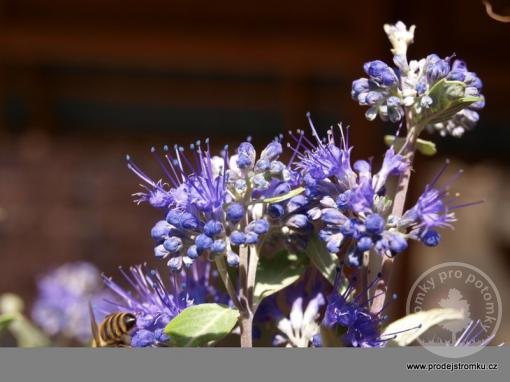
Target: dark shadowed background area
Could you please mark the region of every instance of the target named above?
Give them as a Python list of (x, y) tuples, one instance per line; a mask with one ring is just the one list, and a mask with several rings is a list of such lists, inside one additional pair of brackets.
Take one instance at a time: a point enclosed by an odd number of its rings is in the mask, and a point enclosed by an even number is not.
[[(433, 250), (414, 247), (399, 259), (400, 271), (395, 274), (394, 287), (403, 296), (420, 273), (432, 265), (451, 260), (468, 262), (487, 272), (497, 284), (505, 304), (510, 298), (510, 176), (508, 169), (510, 159), (509, 104), (510, 24), (498, 23), (487, 16), (480, 0), (383, 1), (357, 2), (319, 0), (284, 2), (260, 0), (256, 5), (238, 1), (106, 0), (0, 0), (0, 292), (17, 292), (31, 302), (35, 291), (35, 276), (63, 262), (84, 259), (94, 262), (108, 274), (118, 266), (153, 260), (149, 230), (160, 214), (147, 206), (136, 206), (129, 195), (138, 190), (138, 180), (127, 170), (124, 155), (129, 152), (141, 166), (158, 175), (149, 147), (188, 142), (209, 136), (218, 147), (251, 135), (259, 148), (277, 134), (306, 127), (305, 112), (310, 111), (323, 130), (339, 121), (350, 125), (356, 158), (382, 154), (384, 127), (380, 121), (369, 123), (363, 117), (365, 111), (350, 99), (350, 82), (362, 75), (362, 63), (373, 59), (392, 60), (382, 24), (399, 20), (417, 25), (415, 41), (409, 55), (415, 59), (434, 52), (444, 57), (454, 53), (482, 78), (487, 102), (477, 129), (461, 139), (439, 139), (440, 155), (431, 160), (419, 158), (411, 195), (416, 196), (446, 156), (453, 160), (453, 168), (464, 167), (465, 173), (457, 185), (467, 200), (488, 199), (485, 204), (460, 212), (456, 232), (446, 232), (443, 246)], [(509, 0), (493, 0), (494, 10), (510, 15)], [(508, 323), (500, 332), (501, 339), (510, 339)], [(395, 309), (402, 315), (405, 297), (396, 302)]]

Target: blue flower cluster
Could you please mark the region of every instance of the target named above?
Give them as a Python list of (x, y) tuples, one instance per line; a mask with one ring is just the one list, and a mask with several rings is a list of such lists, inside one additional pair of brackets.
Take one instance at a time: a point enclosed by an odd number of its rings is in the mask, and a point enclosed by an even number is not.
[(106, 299), (105, 313), (110, 313), (118, 311), (128, 312), (134, 314), (137, 320), (136, 326), (132, 334), (131, 347), (151, 347), (164, 346), (168, 344), (169, 337), (164, 333), (164, 329), (171, 320), (187, 307), (208, 302), (214, 302), (226, 304), (230, 303), (227, 295), (217, 289), (217, 275), (211, 271), (211, 264), (201, 261), (197, 261), (185, 272), (171, 273), (169, 283), (165, 282), (158, 271), (149, 268), (145, 265), (131, 266), (128, 272), (119, 267), (121, 273), (132, 290), (126, 289), (109, 277), (102, 276), (105, 284), (114, 295), (113, 299)]
[[(393, 137), (392, 143), (380, 160), (353, 160), (348, 130), (330, 128), (324, 137), (319, 135), (308, 113), (311, 135), (301, 130), (289, 133), (288, 154), (282, 149), (283, 136), (276, 137), (259, 154), (249, 138), (232, 150), (226, 146), (214, 156), (208, 139), (192, 143), (188, 148), (163, 146), (161, 153), (152, 147), (151, 152), (163, 174), (155, 178), (148, 175), (127, 155), (127, 166), (142, 182), (142, 190), (133, 195), (136, 203), (146, 203), (159, 210), (160, 216), (151, 229), (155, 258), (164, 260), (170, 271), (169, 283), (157, 271), (140, 264), (120, 271), (125, 280), (121, 284), (103, 275), (107, 291), (98, 288), (99, 272), (88, 263), (67, 264), (39, 281), (39, 295), (32, 312), (33, 319), (50, 335), (62, 335), (84, 341), (90, 338), (87, 301), (102, 297), (103, 305), (94, 302), (99, 320), (106, 314), (120, 311), (135, 314), (136, 325), (131, 334), (131, 347), (155, 347), (171, 345), (171, 339), (163, 332), (169, 322), (189, 306), (211, 302), (233, 306), (239, 311), (242, 346), (251, 346), (251, 339), (246, 335), (252, 323), (266, 325), (268, 320), (276, 322), (272, 345), (298, 347), (321, 346), (320, 322), (328, 328), (341, 327), (345, 345), (355, 347), (383, 347), (398, 334), (381, 332), (385, 309), (384, 298), (390, 273), (379, 274), (370, 282), (345, 275), (339, 269), (332, 293), (325, 299), (331, 288), (316, 268), (306, 270), (299, 281), (281, 290), (276, 289), (298, 278), (293, 267), (290, 274), (269, 269), (269, 281), (263, 261), (287, 248), (296, 257), (319, 242), (322, 247), (344, 266), (345, 274), (359, 273), (368, 278), (370, 252), (383, 258), (383, 269), (391, 268), (391, 258), (407, 249), (410, 239), (434, 248), (441, 242), (440, 229), (453, 227), (456, 209), (480, 202), (459, 204), (457, 196), (450, 196), (449, 188), (460, 172), (439, 186), (439, 180), (447, 168), (447, 162), (409, 210), (404, 210), (414, 152), (424, 150), (432, 144), (418, 139), (423, 130), (459, 137), (477, 123), (479, 110), (485, 106), (481, 80), (462, 61), (431, 54), (420, 60), (407, 60), (407, 50), (414, 38), (414, 29), (400, 22), (384, 27), (393, 48), (393, 66), (377, 59), (363, 65), (366, 77), (353, 81), (351, 95), (360, 105), (368, 106), (366, 117), (395, 123), (406, 122), (406, 138)], [(456, 345), (473, 344), (481, 334), (477, 323), (469, 326)], [(388, 193), (390, 181), (398, 178), (397, 190)], [(292, 268), (283, 256), (277, 267)], [(226, 270), (226, 265), (236, 267), (243, 261), (240, 272)], [(283, 277), (260, 290), (258, 282), (272, 283), (276, 277)], [(310, 253), (311, 263), (317, 264), (316, 253)], [(218, 289), (219, 275), (225, 284)], [(299, 257), (299, 270), (306, 264)]]
[(475, 73), (468, 70), (465, 62), (447, 57), (443, 59), (435, 54), (430, 54), (425, 59), (408, 61), (406, 55), (408, 45), (412, 43), (414, 35), (414, 27), (408, 30), (402, 22), (385, 28), (389, 38), (393, 45), (394, 60), (395, 68), (379, 60), (370, 61), (364, 64), (364, 71), (368, 77), (355, 80), (352, 85), (351, 97), (361, 105), (369, 107), (366, 113), (367, 120), (374, 120), (378, 115), (383, 121), (400, 122), (407, 111), (415, 121), (424, 121), (425, 126), (430, 132), (437, 131), (443, 136), (448, 135), (459, 137), (467, 130), (471, 130), (479, 119), (477, 111), (484, 107), (484, 98), (481, 93), (482, 83)]
[(474, 72), (469, 72), (464, 61), (458, 60), (454, 60), (450, 68), (449, 61), (437, 59), (442, 61), (445, 68), (444, 72), (438, 73), (441, 77), (446, 71), (447, 73), (444, 78), (451, 81), (458, 81), (464, 84), (464, 90), (452, 87), (450, 91), (452, 97), (456, 97), (455, 90), (460, 91), (460, 95), (466, 97), (479, 97), (478, 101), (472, 103), (455, 114), (450, 119), (437, 121), (427, 126), (429, 131), (437, 131), (444, 136), (448, 134), (457, 137), (462, 136), (464, 132), (473, 129), (479, 119), (479, 112), (485, 105), (485, 97), (481, 94), (482, 86), (482, 82)]
[(153, 182), (128, 156), (128, 167), (145, 182), (145, 191), (135, 194), (137, 202), (149, 202), (153, 207), (165, 209), (165, 219), (157, 222), (150, 231), (155, 243), (155, 257), (166, 259), (169, 267), (176, 271), (190, 266), (200, 255), (211, 259), (215, 256), (224, 256), (229, 266), (237, 266), (239, 262), (239, 247), (249, 245), (257, 245), (262, 237), (273, 231), (285, 230), (289, 239), (309, 231), (311, 227), (305, 215), (295, 214), (307, 202), (299, 195), (279, 203), (266, 204), (261, 201), (285, 195), (297, 187), (299, 179), (294, 171), (278, 159), (283, 150), (278, 137), (264, 149), (258, 158), (254, 146), (248, 141), (241, 143), (233, 156), (229, 156), (226, 146), (220, 156), (211, 156), (208, 139), (204, 151), (200, 142), (190, 145), (191, 159), (185, 156), (183, 147), (174, 147), (173, 153), (165, 146), (163, 159), (155, 155), (167, 179)]
[(89, 301), (95, 301), (96, 316), (100, 319), (104, 316), (101, 313), (101, 301), (106, 295), (101, 286), (99, 270), (91, 263), (81, 261), (79, 262), (67, 263), (49, 272), (38, 280), (37, 285), (38, 294), (32, 308), (31, 317), (49, 336), (69, 339), (85, 343), (90, 339), (90, 326), (88, 305)]
[(373, 248), (382, 254), (394, 254), (404, 251), (407, 245), (404, 237), (398, 230), (392, 229), (392, 224), (387, 219), (391, 202), (385, 196), (385, 185), (389, 176), (401, 174), (407, 167), (407, 161), (392, 148), (386, 151), (381, 170), (373, 175), (370, 162), (360, 160), (351, 165), (350, 155), (352, 148), (348, 146), (348, 141), (340, 127), (340, 144), (336, 144), (334, 131), (330, 130), (326, 141), (322, 141), (311, 124), (316, 143), (307, 140), (304, 146), (305, 137), (297, 141), (295, 149), (298, 153), (298, 167), (306, 183), (308, 193), (316, 202), (307, 212), (310, 219), (316, 222), (320, 228), (319, 235), (324, 240), (329, 251), (336, 254), (344, 247), (349, 263), (353, 266), (359, 266), (363, 253)]
[(208, 143), (206, 151), (202, 151), (200, 144), (192, 145), (195, 166), (182, 154), (183, 150), (176, 147), (174, 157), (165, 149), (164, 161), (157, 157), (169, 182), (154, 182), (129, 159), (128, 165), (146, 184), (147, 192), (136, 194), (138, 201), (147, 201), (154, 206), (165, 210), (165, 219), (156, 223), (151, 231), (155, 244), (155, 257), (166, 259), (169, 267), (175, 271), (191, 266), (195, 260), (201, 256), (210, 260), (215, 256), (224, 256), (231, 267), (239, 265), (239, 247), (261, 244), (261, 237), (276, 238), (285, 245), (303, 249), (311, 235), (318, 233), (331, 253), (343, 253), (350, 267), (360, 267), (366, 252), (373, 251), (382, 256), (393, 256), (406, 250), (409, 239), (418, 240), (429, 246), (436, 246), (441, 240), (437, 228), (450, 227), (455, 220), (454, 210), (463, 205), (454, 205), (455, 198), (450, 198), (448, 192), (451, 181), (437, 190), (436, 184), (445, 167), (418, 199), (416, 205), (399, 217), (391, 215), (392, 199), (386, 193), (388, 179), (405, 173), (409, 166), (409, 161), (392, 146), (385, 153), (379, 170), (374, 173), (371, 161), (359, 160), (352, 163), (348, 135), (340, 126), (337, 133), (331, 128), (324, 139), (320, 137), (308, 115), (313, 138), (308, 138), (304, 132), (290, 133), (292, 143), (287, 144), (293, 155), (286, 165), (278, 159), (282, 152), (281, 138), (272, 141), (262, 152), (258, 160), (254, 146), (248, 141), (241, 144), (234, 155), (228, 157), (228, 148), (224, 149), (221, 156), (211, 156)]
[(370, 78), (361, 78), (353, 82), (351, 94), (352, 98), (358, 101), (359, 105), (370, 106), (365, 115), (368, 120), (373, 121), (378, 115), (384, 121), (397, 122), (402, 119), (404, 112), (402, 99), (399, 95), (399, 78), (396, 71), (380, 60), (375, 60), (364, 64), (364, 71)]
[(399, 175), (408, 169), (408, 161), (391, 147), (386, 151), (379, 171), (373, 174), (371, 162), (359, 160), (351, 164), (351, 148), (348, 144), (348, 139), (340, 126), (338, 140), (333, 130), (328, 131), (326, 139), (321, 139), (310, 121), (314, 143), (301, 132), (299, 137), (293, 136), (295, 144), (292, 148), (296, 155), (295, 165), (303, 180), (307, 202), (306, 206), (308, 219), (312, 222), (331, 253), (344, 253), (348, 265), (356, 268), (361, 266), (364, 253), (372, 250), (381, 255), (393, 257), (407, 248), (409, 239), (418, 240), (431, 247), (439, 243), (440, 238), (437, 228), (451, 227), (451, 223), (455, 221), (454, 209), (473, 204), (455, 205), (456, 197), (450, 198), (448, 190), (455, 177), (437, 190), (436, 183), (446, 168), (446, 164), (435, 178), (426, 188), (414, 207), (404, 213), (403, 217), (398, 217), (391, 214), (392, 199), (386, 194), (386, 183), (390, 177)]
[[(399, 333), (381, 333), (381, 324), (388, 318), (382, 314), (388, 304), (387, 304), (378, 312), (374, 313), (370, 311), (370, 301), (378, 295), (369, 298), (368, 294), (380, 279), (380, 274), (363, 290), (356, 293), (354, 285), (357, 281), (356, 277), (349, 279), (345, 289), (341, 292), (343, 278), (340, 269), (338, 272), (333, 291), (328, 298), (328, 302), (322, 323), (324, 326), (332, 328), (338, 326), (344, 328), (345, 332), (343, 339), (345, 345), (350, 347), (377, 348), (383, 347)], [(404, 331), (413, 330), (417, 328), (409, 328)], [(394, 300), (397, 295), (393, 295)]]
[(409, 231), (409, 237), (421, 241), (427, 246), (434, 247), (438, 245), (441, 238), (440, 234), (437, 230), (441, 228), (453, 228), (452, 223), (456, 222), (455, 211), (457, 209), (482, 203), (484, 201), (476, 201), (462, 204), (458, 204), (458, 195), (450, 196), (449, 189), (451, 185), (462, 172), (461, 169), (440, 187), (436, 185), (447, 168), (449, 163), (447, 161), (432, 181), (427, 185), (414, 206), (404, 212), (403, 216), (399, 218), (396, 224), (399, 230)]

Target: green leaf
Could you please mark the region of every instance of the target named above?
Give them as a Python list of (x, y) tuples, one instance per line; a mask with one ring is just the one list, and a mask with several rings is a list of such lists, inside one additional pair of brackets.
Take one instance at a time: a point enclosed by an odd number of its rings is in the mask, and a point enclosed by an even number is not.
[[(462, 310), (447, 308), (438, 308), (411, 314), (393, 322), (386, 327), (380, 337), (387, 337), (397, 332), (404, 331), (403, 333), (397, 334), (396, 338), (390, 341), (390, 344), (398, 346), (407, 346), (432, 327), (445, 321), (452, 320), (463, 319), (464, 315)], [(413, 328), (418, 328), (414, 330), (408, 330)]]
[(16, 319), (16, 315), (12, 314), (2, 314), (4, 315), (0, 315), (0, 332), (8, 328), (11, 323)]
[(452, 81), (444, 78), (437, 82), (430, 90), (428, 94), (432, 99), (432, 103), (429, 109), (422, 115), (422, 119), (419, 121), (423, 127), (424, 126), (441, 122), (447, 120), (460, 111), (468, 107), (472, 104), (484, 100), (480, 97), (470, 96), (464, 96), (465, 92), (466, 84), (460, 81)]
[(437, 149), (435, 143), (430, 141), (419, 139), (417, 139), (416, 146), (418, 151), (422, 154), (428, 156), (432, 156), (436, 154), (437, 153)]
[(9, 327), (9, 331), (16, 337), (17, 343), (19, 347), (46, 347), (51, 346), (51, 342), (49, 338), (39, 329), (33, 324), (24, 316), (20, 315), (17, 319), (12, 322)]
[(304, 272), (308, 262), (305, 254), (291, 254), (286, 251), (282, 251), (269, 258), (261, 258), (258, 263), (254, 293), (254, 303), (256, 307), (263, 298), (267, 297), (275, 293), (296, 281)]
[(308, 242), (308, 244), (305, 252), (308, 256), (317, 269), (321, 272), (324, 277), (329, 280), (333, 285), (336, 277), (336, 269), (339, 264), (338, 259), (336, 255), (329, 252), (324, 244), (317, 235), (312, 235)]
[(12, 321), (7, 318), (9, 332), (16, 338), (17, 344), (20, 347), (46, 347), (51, 345), (49, 338), (25, 317), (22, 313), (24, 306), (23, 300), (17, 295), (9, 293), (0, 295), (0, 312), (3, 317), (13, 317)]
[[(437, 149), (435, 143), (427, 140), (420, 139), (418, 138), (416, 143), (416, 147), (419, 152), (424, 155), (428, 156), (432, 156), (437, 153)], [(384, 137), (384, 141), (387, 146), (391, 146), (395, 141), (395, 151), (399, 151), (402, 147), (405, 142), (405, 138), (399, 137), (395, 140), (395, 136), (391, 135), (387, 135)]]
[(231, 332), (236, 324), (239, 317), (239, 312), (224, 305), (207, 303), (189, 307), (184, 310), (169, 323), (164, 330), (167, 335), (169, 335), (173, 344), (179, 347), (197, 347), (208, 343), (212, 341), (216, 341), (221, 339)]
[(287, 200), (302, 193), (305, 189), (304, 187), (299, 187), (293, 190), (292, 190), (288, 193), (283, 195), (271, 198), (267, 198), (262, 201), (270, 204), (277, 203)]

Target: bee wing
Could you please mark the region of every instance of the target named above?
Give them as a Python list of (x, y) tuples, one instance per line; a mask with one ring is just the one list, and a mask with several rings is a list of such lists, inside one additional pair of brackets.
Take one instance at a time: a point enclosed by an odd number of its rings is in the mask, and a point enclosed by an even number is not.
[(99, 332), (97, 324), (93, 310), (92, 304), (89, 301), (89, 312), (91, 325), (91, 329), (94, 343), (96, 347), (99, 347), (101, 343), (99, 335)]

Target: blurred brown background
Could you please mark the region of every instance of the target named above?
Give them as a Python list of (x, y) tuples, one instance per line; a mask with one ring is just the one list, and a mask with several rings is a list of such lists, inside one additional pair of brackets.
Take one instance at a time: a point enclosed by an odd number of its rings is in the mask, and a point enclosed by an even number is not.
[[(382, 25), (399, 19), (418, 26), (410, 57), (419, 58), (436, 51), (442, 57), (456, 52), (484, 81), (487, 103), (478, 128), (461, 139), (440, 140), (441, 158), (417, 161), (418, 176), (411, 191), (416, 195), (445, 157), (454, 159), (454, 167), (462, 166), (467, 171), (457, 185), (468, 200), (487, 198), (486, 204), (459, 212), (460, 221), (455, 232), (446, 232), (443, 246), (438, 251), (414, 247), (399, 260), (402, 271), (396, 273), (394, 286), (404, 297), (415, 278), (428, 267), (449, 260), (467, 261), (479, 267), (495, 279), (505, 303), (510, 295), (510, 176), (508, 172), (510, 134), (508, 130), (509, 98), (510, 24), (498, 23), (487, 16), (480, 0), (383, 1), (355, 2), (321, 0), (284, 2), (260, 0), (255, 4), (237, 1), (105, 0), (0, 0), (0, 292), (18, 292), (30, 301), (35, 290), (34, 277), (54, 265), (77, 259), (91, 260), (109, 274), (118, 266), (152, 259), (152, 245), (148, 232), (159, 214), (146, 206), (135, 207), (129, 195), (137, 190), (137, 179), (127, 171), (123, 157), (128, 152), (145, 168), (157, 173), (148, 148), (211, 136), (218, 145), (252, 135), (258, 147), (279, 132), (306, 127), (305, 112), (310, 111), (323, 129), (339, 121), (351, 125), (356, 158), (382, 151), (382, 122), (365, 122), (363, 109), (350, 99), (350, 82), (362, 75), (362, 63), (372, 59), (392, 60)], [(510, 15), (509, 0), (493, 0), (494, 10)], [(500, 334), (509, 341), (508, 324)], [(395, 308), (402, 312), (404, 300)]]

